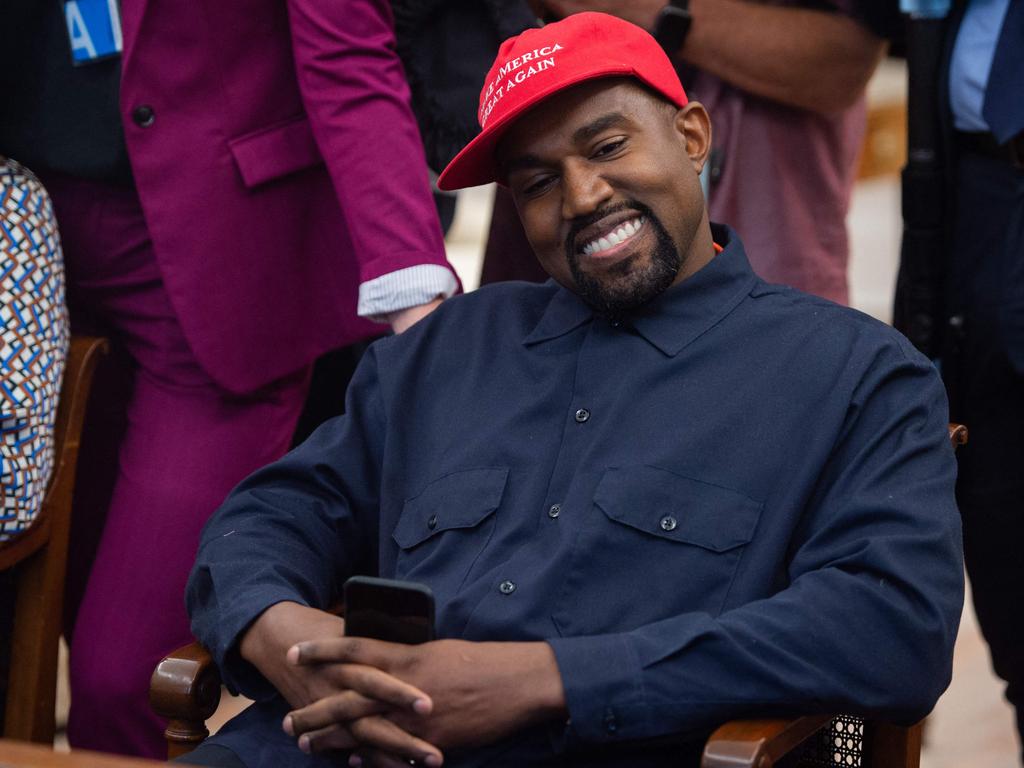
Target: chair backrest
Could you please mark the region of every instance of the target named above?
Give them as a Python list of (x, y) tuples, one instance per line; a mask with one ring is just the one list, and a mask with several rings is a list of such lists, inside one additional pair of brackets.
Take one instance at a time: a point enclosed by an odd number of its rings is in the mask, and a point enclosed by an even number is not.
[(73, 336), (66, 360), (54, 432), (54, 458), (52, 475), (39, 513), (27, 530), (0, 546), (0, 571), (18, 566), (15, 618), (3, 733), (5, 738), (53, 743), (57, 663), (73, 489), (81, 435), (93, 375), (97, 361), (107, 348), (107, 342), (100, 338)]

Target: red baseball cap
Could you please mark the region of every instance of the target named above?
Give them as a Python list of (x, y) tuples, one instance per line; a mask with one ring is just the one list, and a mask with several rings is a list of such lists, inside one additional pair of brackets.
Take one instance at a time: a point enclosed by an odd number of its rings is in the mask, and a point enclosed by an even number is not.
[(482, 130), (447, 166), (438, 179), (439, 189), (449, 190), (489, 183), (497, 179), (494, 151), (499, 140), (519, 116), (542, 101), (564, 89), (593, 78), (620, 76), (635, 77), (681, 108), (687, 101), (687, 97), (671, 62), (662, 48), (648, 32), (633, 24), (604, 13), (586, 12), (572, 15), (560, 21), (526, 31), (503, 42), (481, 90), (478, 118)]

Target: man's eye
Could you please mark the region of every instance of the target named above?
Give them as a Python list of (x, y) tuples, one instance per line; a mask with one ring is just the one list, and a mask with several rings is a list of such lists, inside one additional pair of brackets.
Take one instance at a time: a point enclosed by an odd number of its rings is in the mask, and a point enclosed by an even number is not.
[(553, 176), (546, 176), (538, 179), (532, 180), (524, 187), (523, 192), (526, 195), (536, 194), (546, 189), (553, 181), (555, 177)]
[(614, 154), (623, 147), (626, 141), (625, 138), (618, 138), (600, 145), (594, 152), (594, 157), (606, 157)]

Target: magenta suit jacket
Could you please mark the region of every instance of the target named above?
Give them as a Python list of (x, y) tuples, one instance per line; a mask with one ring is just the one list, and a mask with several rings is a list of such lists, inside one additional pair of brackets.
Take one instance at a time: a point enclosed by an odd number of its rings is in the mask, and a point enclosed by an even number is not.
[(235, 392), (246, 392), (302, 367), (324, 351), (382, 331), (384, 327), (356, 317), (358, 284), (408, 266), (428, 263), (446, 265), (441, 234), (429, 192), (428, 173), (401, 66), (394, 52), (390, 10), (385, 0), (189, 0), (122, 0), (124, 50), (120, 105), (130, 159), (146, 220), (169, 295), (199, 362), (220, 384)]

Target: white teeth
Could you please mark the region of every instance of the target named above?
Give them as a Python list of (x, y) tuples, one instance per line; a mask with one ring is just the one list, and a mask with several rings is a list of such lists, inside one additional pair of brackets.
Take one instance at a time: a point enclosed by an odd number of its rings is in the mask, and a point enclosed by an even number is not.
[(643, 216), (636, 219), (626, 222), (613, 231), (588, 243), (581, 249), (585, 255), (591, 255), (605, 251), (629, 239), (639, 231), (646, 220)]

